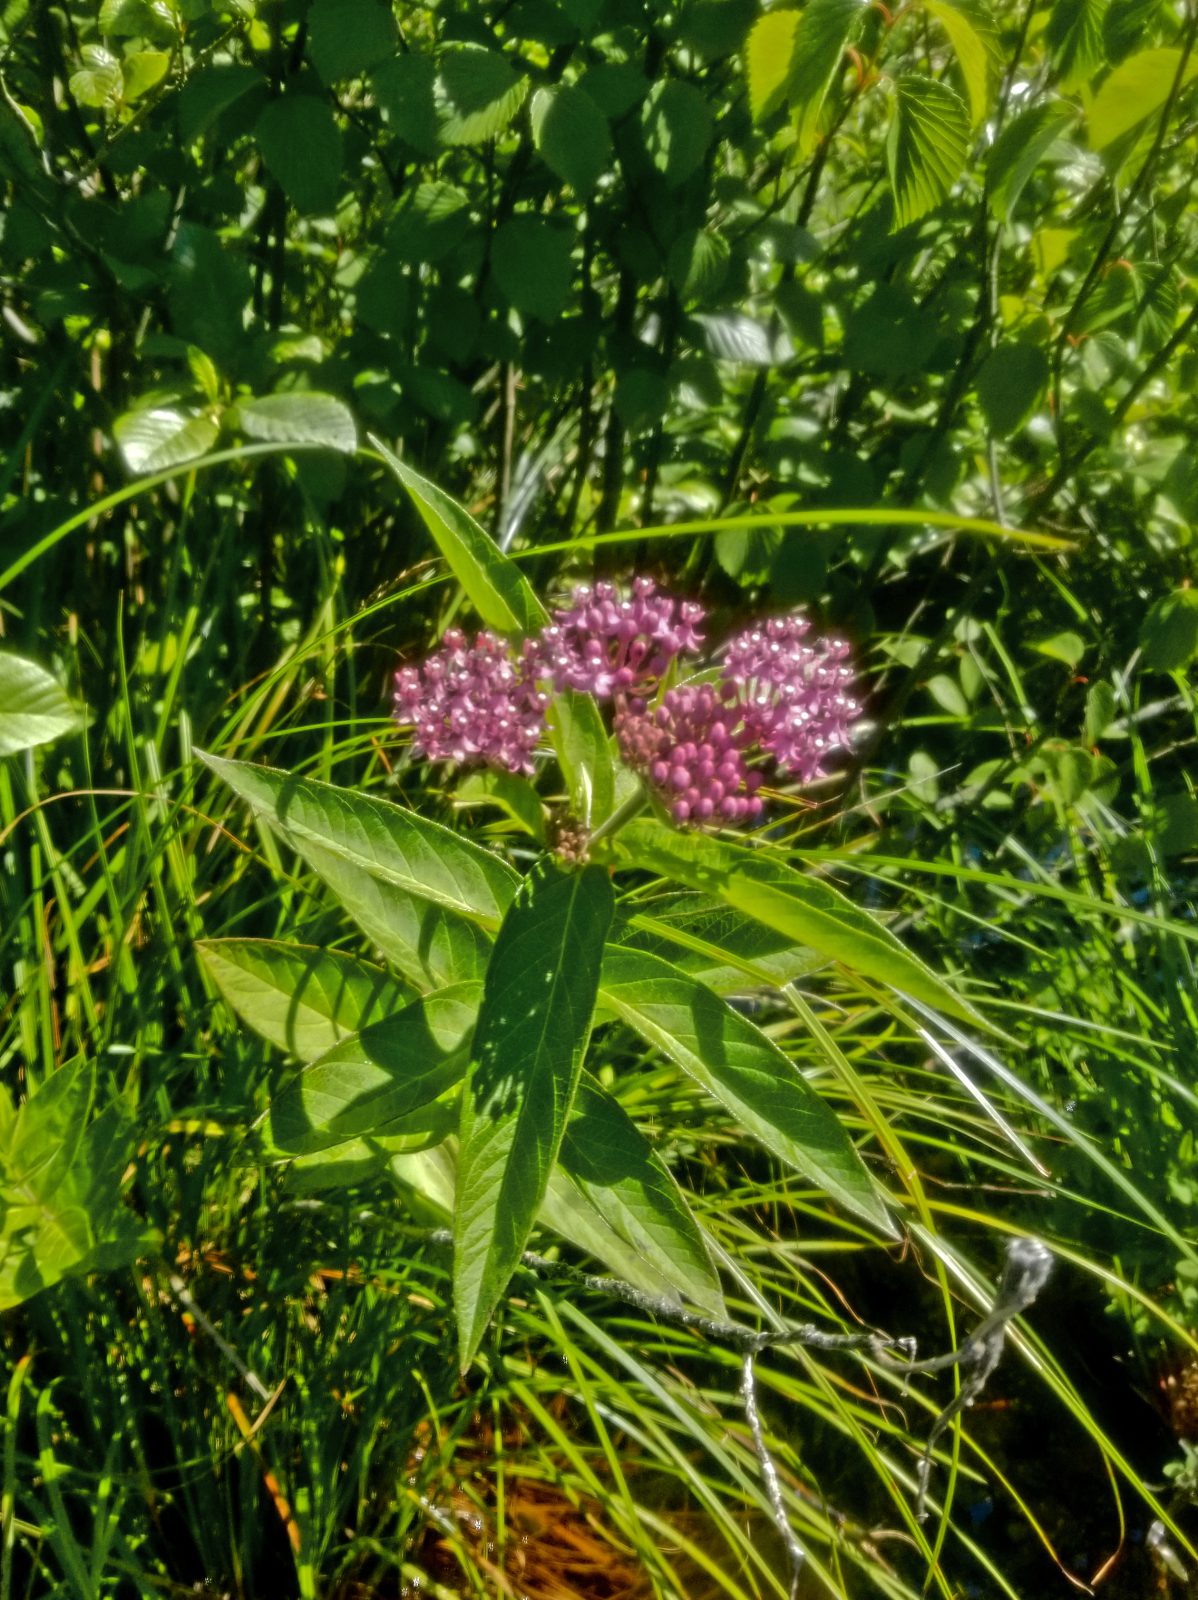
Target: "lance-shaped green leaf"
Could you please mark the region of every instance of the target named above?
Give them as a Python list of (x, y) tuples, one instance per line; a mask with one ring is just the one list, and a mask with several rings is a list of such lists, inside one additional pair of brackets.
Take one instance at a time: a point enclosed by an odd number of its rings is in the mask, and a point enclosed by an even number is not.
[[(581, 1077), (549, 1194), (561, 1204), (546, 1206), (545, 1219), (562, 1234), (600, 1258), (631, 1283), (675, 1300), (682, 1296), (713, 1315), (724, 1315), (722, 1294), (702, 1232), (671, 1173), (621, 1106), (586, 1070)], [(594, 1226), (595, 1218), (604, 1225), (602, 1235)], [(587, 1203), (579, 1206), (574, 1195)]]
[(775, 989), (816, 969), (824, 959), (807, 947), (797, 946), (792, 938), (707, 895), (686, 892), (651, 902), (651, 911), (638, 912), (613, 935), (613, 942), (652, 953), (672, 963), (719, 993), (742, 993), (763, 987)]
[(482, 979), (492, 944), (492, 936), (477, 923), (370, 874), (342, 856), (308, 842), (301, 851), (302, 858), (322, 880), (361, 929), (416, 990), (426, 992), (469, 979)]
[(605, 848), (607, 856), (619, 863), (661, 874), (691, 888), (706, 891), (736, 909), (867, 978), (873, 979), (977, 1026), (988, 1026), (972, 1007), (882, 925), (828, 883), (802, 874), (767, 850), (730, 845), (705, 834), (679, 832), (647, 819), (629, 823)]
[(389, 801), (273, 769), (196, 752), (208, 767), (261, 815), (306, 859), (308, 849), (337, 858), (381, 881), (491, 927), (498, 924), (515, 891), (519, 876), (497, 857), (447, 829)]
[(486, 977), (462, 1113), (461, 1147), (455, 1209), (454, 1297), (463, 1369), (468, 1365), (516, 1266), (542, 1202), (566, 1127), (591, 1025), (603, 946), (615, 904), (607, 872), (595, 865), (570, 873), (545, 860), (527, 877), (501, 926)]
[(800, 20), (800, 13), (796, 10), (778, 8), (761, 15), (754, 24), (744, 48), (750, 107), (753, 120), (757, 123), (778, 109), (783, 102), (790, 72), (795, 36)]
[(894, 1231), (873, 1181), (837, 1117), (772, 1040), (709, 988), (654, 955), (610, 945), (604, 955), (599, 1002), (694, 1078), (776, 1156), (819, 1184), (830, 1196), (881, 1230)]
[(467, 1067), (469, 1036), (475, 1022), (481, 990), (479, 984), (461, 984), (428, 996), (346, 1038), (291, 1079), (273, 1100), (265, 1113), (272, 1149), (280, 1155), (298, 1155), (383, 1131), (392, 1123), (431, 1103), (464, 1076)]
[(795, 115), (800, 149), (808, 149), (814, 141), (823, 104), (846, 48), (855, 35), (866, 10), (861, 0), (808, 0), (793, 36), (787, 91), (790, 104)]
[(302, 1194), (359, 1186), (374, 1181), (384, 1174), (397, 1158), (422, 1155), (434, 1149), (456, 1130), (459, 1110), (451, 1097), (434, 1101), (385, 1125), (372, 1134), (344, 1141), (297, 1157), (287, 1167), (283, 1185), (289, 1192)]
[(925, 0), (926, 9), (940, 23), (952, 44), (967, 92), (973, 126), (981, 122), (988, 107), (991, 73), (1001, 65), (1002, 55), (994, 20), (987, 6), (975, 0)]
[(381, 968), (344, 953), (278, 941), (230, 938), (197, 941), (197, 953), (227, 1003), (242, 1021), (268, 1041), (300, 1060), (309, 1061), (333, 1047), (345, 1036), (401, 1008), (411, 996)]
[(548, 615), (516, 564), (504, 555), (479, 523), (451, 497), (394, 455), (377, 437), (371, 436), (371, 443), (409, 493), (435, 544), (485, 625), (503, 634), (532, 634), (544, 626)]

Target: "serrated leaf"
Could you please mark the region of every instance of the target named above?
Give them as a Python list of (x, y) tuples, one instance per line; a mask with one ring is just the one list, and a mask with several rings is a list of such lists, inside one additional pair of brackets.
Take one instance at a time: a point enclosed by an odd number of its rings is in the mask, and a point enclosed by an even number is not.
[(99, 30), (107, 37), (171, 38), (177, 31), (177, 22), (166, 0), (102, 0), (97, 19)]
[(1107, 0), (1054, 0), (1045, 31), (1045, 39), (1062, 83), (1066, 86), (1088, 79), (1105, 58), (1103, 29)]
[(505, 129), (524, 101), (528, 87), (527, 80), (515, 72), (507, 56), (481, 45), (464, 43), (451, 46), (442, 53), (436, 87), (440, 139), (447, 145), (481, 144), (495, 138)]
[(396, 23), (390, 7), (377, 0), (315, 0), (308, 14), (308, 49), (313, 63), (326, 84), (359, 75), (394, 54), (398, 41)]
[(730, 248), (723, 236), (703, 229), (688, 229), (677, 237), (670, 249), (667, 262), (669, 276), (680, 296), (686, 301), (710, 299), (718, 293), (727, 275), (731, 256)]
[(502, 860), (449, 830), (389, 801), (269, 768), (195, 752), (203, 762), (306, 859), (342, 861), (363, 874), (485, 926), (498, 926), (520, 879)]
[(1002, 131), (991, 149), (987, 163), (988, 190), (991, 207), (1001, 220), (1009, 219), (1020, 195), (1037, 166), (1057, 142), (1077, 123), (1077, 110), (1062, 100), (1034, 105), (1011, 120)]
[(800, 152), (805, 152), (814, 143), (818, 131), (820, 112), (846, 49), (856, 35), (867, 8), (863, 0), (808, 0), (795, 33), (789, 59), (790, 69), (787, 84), (787, 95), (794, 115)]
[(1028, 420), (1046, 389), (1050, 373), (1047, 357), (1040, 345), (1020, 340), (1007, 340), (996, 346), (987, 357), (979, 371), (977, 381), (978, 398), (990, 429), (1001, 438), (1012, 434)]
[(641, 123), (646, 147), (651, 163), (668, 185), (676, 188), (695, 172), (704, 158), (714, 133), (714, 123), (706, 98), (695, 86), (677, 79), (663, 78), (654, 84), (642, 104)]
[(573, 280), (570, 236), (566, 231), (545, 218), (521, 214), (505, 222), (497, 231), (492, 242), (492, 267), (496, 282), (510, 304), (524, 315), (551, 322), (561, 314), (569, 298)]
[(1110, 0), (1103, 19), (1103, 43), (1107, 58), (1113, 64), (1118, 64), (1135, 51), (1151, 34), (1163, 11), (1163, 0)]
[(906, 227), (945, 200), (964, 167), (969, 145), (969, 121), (963, 102), (945, 83), (909, 74), (896, 83), (896, 109), (887, 140), (888, 167), (896, 208), (896, 227)]
[(785, 100), (800, 12), (788, 9), (775, 9), (758, 18), (749, 35), (746, 46), (746, 64), (750, 110), (754, 121), (759, 122), (778, 109)]
[(529, 1232), (540, 1209), (567, 1124), (591, 1024), (603, 946), (615, 902), (607, 872), (594, 865), (571, 873), (545, 860), (526, 878), (502, 925), (487, 972), (462, 1110), (461, 1143), (454, 1220), (454, 1300), (463, 1370), (468, 1365), (520, 1259)]
[(969, 1004), (911, 952), (889, 930), (827, 882), (802, 873), (770, 851), (726, 844), (710, 835), (678, 832), (653, 821), (635, 820), (599, 848), (618, 863), (659, 874), (684, 885), (715, 896), (733, 908), (853, 971), (978, 1026), (988, 1026)]
[(606, 117), (583, 88), (567, 85), (536, 91), (531, 106), (531, 121), (535, 143), (542, 158), (553, 172), (580, 195), (590, 194), (612, 161), (612, 142)]
[(81, 715), (55, 679), (39, 665), (22, 657), (6, 652), (0, 652), (0, 758), (42, 745), (78, 729), (82, 723)]
[(172, 407), (157, 407), (127, 413), (114, 424), (113, 434), (128, 468), (135, 475), (147, 474), (197, 458), (209, 450), (218, 437), (219, 427), (209, 416), (189, 410)]
[[(713, 1316), (724, 1316), (723, 1297), (702, 1232), (672, 1175), (618, 1102), (586, 1071), (582, 1073), (543, 1214), (549, 1225), (602, 1260), (634, 1285), (676, 1300), (686, 1298)], [(588, 1208), (601, 1220), (607, 1237), (596, 1231)], [(588, 1204), (584, 1209), (575, 1202), (570, 1190)]]
[(1179, 74), (1183, 86), (1198, 76), (1198, 60), (1192, 56), (1185, 62), (1179, 48), (1164, 47), (1141, 51), (1122, 62), (1106, 77), (1090, 105), (1088, 122), (1091, 148), (1100, 152), (1164, 107)]
[(254, 131), (266, 165), (295, 209), (305, 215), (331, 214), (336, 207), (342, 168), (342, 133), (330, 106), (315, 95), (296, 93), (269, 102), (259, 117)]
[(959, 0), (924, 0), (925, 8), (939, 22), (950, 40), (968, 97), (971, 123), (975, 127), (983, 120), (989, 105), (991, 69), (1001, 57), (991, 17), (978, 6), (961, 4)]
[(300, 1155), (350, 1140), (387, 1132), (388, 1126), (435, 1101), (466, 1074), (469, 1038), (478, 1012), (481, 986), (474, 982), (435, 992), (346, 1038), (291, 1078), (272, 1100), (263, 1120), (273, 1152), (282, 1155)]
[(343, 403), (331, 396), (309, 391), (289, 391), (268, 396), (245, 399), (238, 402), (237, 414), (242, 430), (251, 437), (283, 443), (314, 444), (351, 454), (357, 449), (357, 433), (352, 415)]
[(752, 366), (768, 366), (787, 359), (793, 352), (788, 338), (784, 335), (772, 338), (769, 329), (753, 318), (740, 312), (722, 311), (709, 313), (696, 313), (692, 319), (700, 331), (702, 343), (709, 353), (716, 358)]
[(402, 1007), (411, 995), (382, 968), (336, 951), (269, 940), (228, 938), (196, 941), (197, 954), (226, 1002), (241, 1020), (269, 1042), (301, 1061), (309, 1061), (335, 1046), (343, 1037)]
[(1175, 672), (1183, 669), (1198, 656), (1198, 589), (1178, 589), (1156, 601), (1149, 610), (1140, 632), (1141, 658), (1143, 666), (1150, 670), (1165, 672)]
[(814, 1181), (837, 1201), (889, 1234), (894, 1232), (873, 1181), (838, 1119), (779, 1048), (751, 1022), (710, 989), (669, 963), (645, 952), (612, 945), (605, 950), (599, 990), (600, 1002), (690, 1075), (776, 1156)]

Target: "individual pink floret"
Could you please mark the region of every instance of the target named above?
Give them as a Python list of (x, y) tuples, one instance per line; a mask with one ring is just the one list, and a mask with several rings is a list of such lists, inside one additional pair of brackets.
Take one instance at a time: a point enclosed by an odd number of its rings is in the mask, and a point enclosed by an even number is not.
[(608, 699), (618, 693), (641, 688), (660, 678), (679, 655), (696, 652), (703, 640), (699, 630), (706, 614), (700, 605), (659, 592), (653, 579), (637, 578), (629, 598), (621, 599), (612, 583), (577, 587), (568, 606), (554, 614), (554, 621), (528, 646), (528, 658), (535, 663), (538, 676), (550, 678), (556, 690), (570, 689)]
[(677, 822), (692, 825), (747, 822), (761, 813), (762, 802), (757, 792), (762, 776), (747, 766), (745, 751), (750, 735), (722, 706), (717, 692), (711, 685), (681, 685), (668, 690), (654, 709), (648, 711), (638, 699), (617, 711), (614, 726), (623, 760), (632, 768), (642, 773), (662, 797)]
[(739, 707), (752, 738), (781, 768), (807, 783), (825, 774), (825, 761), (835, 750), (850, 746), (861, 707), (851, 693), (854, 683), (848, 642), (833, 636), (808, 642), (810, 623), (804, 614), (797, 612), (756, 624), (738, 635), (726, 646), (721, 697), (726, 707)]
[(517, 773), (532, 774), (532, 755), (544, 728), (548, 697), (537, 690), (535, 680), (514, 660), (504, 642), (488, 632), (480, 632), (471, 643), (459, 629), (446, 632), (441, 645), (418, 666), (402, 667), (395, 676), (394, 720), (413, 726), (412, 745), (416, 754), (430, 761), (451, 761), (463, 766), (485, 765)]

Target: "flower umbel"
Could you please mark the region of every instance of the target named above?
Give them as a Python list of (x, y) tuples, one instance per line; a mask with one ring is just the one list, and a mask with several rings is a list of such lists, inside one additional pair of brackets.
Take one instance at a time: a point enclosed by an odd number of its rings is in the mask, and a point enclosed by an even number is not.
[(744, 751), (751, 737), (736, 714), (729, 715), (721, 706), (716, 691), (709, 685), (682, 685), (669, 689), (651, 712), (640, 700), (620, 708), (615, 717), (615, 730), (623, 760), (635, 770), (641, 771), (664, 797), (675, 820), (681, 823), (742, 822), (757, 817), (763, 806), (757, 792), (762, 774), (748, 767)]
[(854, 681), (847, 641), (833, 637), (807, 641), (811, 623), (801, 612), (761, 622), (735, 636), (726, 648), (721, 696), (727, 708), (739, 707), (752, 738), (783, 772), (793, 772), (803, 784), (825, 775), (825, 761), (835, 749), (848, 747), (861, 708), (850, 692)]
[(555, 613), (554, 622), (525, 647), (538, 676), (549, 677), (558, 691), (566, 689), (592, 693), (601, 701), (660, 679), (676, 656), (697, 651), (703, 640), (699, 630), (706, 614), (700, 605), (659, 592), (652, 578), (637, 578), (630, 597), (622, 600), (610, 582), (576, 588), (568, 607)]
[(402, 667), (396, 674), (394, 719), (413, 726), (412, 744), (416, 754), (432, 761), (452, 761), (463, 766), (485, 765), (517, 773), (532, 774), (532, 754), (543, 730), (548, 699), (500, 639), (484, 630), (471, 643), (459, 629), (446, 631), (441, 646), (416, 667)]

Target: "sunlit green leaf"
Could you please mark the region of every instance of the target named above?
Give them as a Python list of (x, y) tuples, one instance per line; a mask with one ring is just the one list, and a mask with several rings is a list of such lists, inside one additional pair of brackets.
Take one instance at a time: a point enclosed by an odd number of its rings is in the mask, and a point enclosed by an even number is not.
[(6, 651), (0, 651), (0, 758), (47, 743), (77, 729), (81, 724), (80, 713), (53, 677), (36, 663)]
[(953, 90), (940, 81), (909, 74), (902, 77), (895, 87), (896, 106), (887, 141), (887, 156), (896, 209), (896, 224), (901, 227), (919, 219), (946, 198), (964, 168), (969, 142), (969, 121), (964, 105)]

